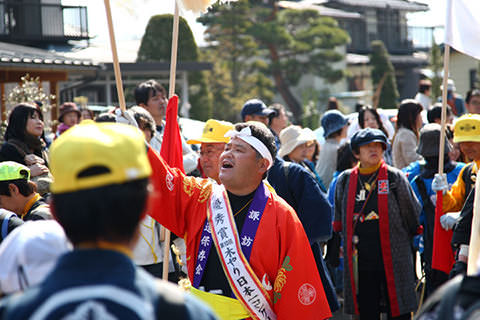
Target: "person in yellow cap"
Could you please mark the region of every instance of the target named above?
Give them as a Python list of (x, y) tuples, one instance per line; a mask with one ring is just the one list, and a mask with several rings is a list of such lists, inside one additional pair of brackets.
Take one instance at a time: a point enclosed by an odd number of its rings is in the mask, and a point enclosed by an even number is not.
[(219, 160), (221, 153), (225, 150), (225, 145), (229, 142), (230, 138), (224, 136), (227, 132), (233, 129), (233, 123), (222, 121), (211, 119), (206, 122), (202, 135), (199, 139), (192, 139), (187, 141), (188, 144), (201, 144), (200, 151), (199, 165), (198, 167), (203, 177), (208, 177), (220, 184), (219, 176), (220, 164)]
[(124, 124), (108, 123), (97, 124), (91, 121), (85, 121), (65, 132), (52, 144), (50, 156), (52, 173), (55, 179), (51, 186), (54, 214), (74, 248), (71, 252), (62, 255), (53, 270), (39, 286), (27, 289), (22, 296), (8, 297), (0, 302), (0, 313), (3, 319), (81, 319), (87, 315), (93, 319), (191, 319), (212, 320), (216, 318), (210, 310), (190, 295), (186, 295), (173, 285), (166, 282), (158, 281), (142, 269), (135, 266), (131, 259), (132, 251), (138, 237), (138, 224), (144, 214), (148, 193), (149, 178), (152, 172), (147, 156), (143, 133), (136, 128)]
[(36, 190), (36, 184), (30, 180), (30, 169), (24, 165), (11, 161), (0, 162), (0, 207), (13, 212), (24, 221), (33, 220), (47, 220), (52, 218), (49, 206)]
[(466, 272), (468, 257), (468, 247), (470, 239), (471, 227), (473, 212), (473, 203), (475, 192), (475, 187), (476, 176), (480, 163), (480, 114), (465, 114), (456, 121), (454, 129), (454, 143), (459, 143), (460, 149), (471, 162), (466, 165), (461, 171), (457, 179), (450, 189), (446, 180), (445, 174), (442, 175), (436, 174), (432, 184), (432, 191), (444, 191), (443, 202), (443, 212), (449, 212), (441, 216), (440, 220), (442, 227), (447, 230), (454, 229), (452, 240), (452, 244), (457, 250), (456, 255), (456, 262), (451, 272), (451, 276), (457, 274)]

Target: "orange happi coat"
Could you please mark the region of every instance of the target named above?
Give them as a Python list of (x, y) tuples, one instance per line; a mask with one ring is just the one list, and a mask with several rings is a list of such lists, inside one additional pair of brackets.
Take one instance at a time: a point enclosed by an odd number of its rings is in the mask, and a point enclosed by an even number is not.
[[(255, 237), (249, 262), (254, 272), (267, 291), (278, 319), (325, 319), (330, 318), (331, 314), (306, 234), (294, 210), (282, 199), (274, 193), (270, 194)], [(192, 281), (202, 231), (207, 215), (207, 206), (209, 202), (212, 190), (212, 184), (210, 180), (191, 177), (187, 177), (177, 169), (170, 168), (161, 157), (150, 148), (148, 154), (153, 170), (151, 179), (154, 186), (154, 191), (150, 199), (149, 212), (153, 218), (177, 235), (185, 238), (187, 249), (187, 262), (189, 277)]]

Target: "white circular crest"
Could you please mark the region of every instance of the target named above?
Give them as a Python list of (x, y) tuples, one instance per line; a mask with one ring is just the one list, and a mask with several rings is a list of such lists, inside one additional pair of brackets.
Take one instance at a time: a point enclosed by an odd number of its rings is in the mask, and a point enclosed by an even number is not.
[(300, 302), (304, 305), (310, 305), (315, 301), (316, 297), (316, 290), (311, 284), (307, 283), (305, 283), (299, 288), (298, 293), (298, 298)]

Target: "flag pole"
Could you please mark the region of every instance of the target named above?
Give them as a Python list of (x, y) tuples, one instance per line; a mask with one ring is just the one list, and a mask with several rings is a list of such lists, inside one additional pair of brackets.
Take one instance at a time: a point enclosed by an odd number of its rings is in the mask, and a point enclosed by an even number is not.
[[(173, 23), (172, 41), (171, 56), (170, 74), (169, 87), (169, 98), (172, 98), (175, 92), (176, 68), (177, 61), (178, 41), (179, 17), (179, 7), (177, 1), (175, 0), (175, 9)], [(165, 235), (164, 238), (164, 253), (162, 278), (167, 281), (168, 279), (170, 248), (170, 237), (171, 235), (168, 229), (164, 228)]]
[(119, 105), (122, 112), (126, 112), (126, 105), (125, 101), (122, 81), (120, 68), (116, 44), (113, 24), (111, 11), (110, 4), (109, 0), (104, 0), (107, 18), (108, 27), (109, 31), (111, 48), (113, 60), (113, 64), (116, 83)]
[(444, 158), (445, 144), (444, 142), (446, 134), (446, 120), (447, 98), (447, 89), (449, 70), (449, 66), (450, 46), (447, 44), (445, 44), (444, 59), (444, 71), (443, 80), (442, 87), (443, 85), (442, 96), (442, 101), (441, 124), (441, 128), (439, 146), (439, 152), (438, 173), (443, 175), (444, 169)]
[[(436, 201), (434, 225), (434, 237), (432, 257), (432, 268), (448, 273), (449, 273), (453, 263), (453, 252), (450, 245), (452, 231), (443, 230), (440, 222), (440, 218), (443, 214), (443, 192), (438, 190)], [(441, 124), (439, 147), (438, 173), (443, 175), (444, 169), (444, 162), (446, 127), (447, 92), (447, 88), (449, 71), (449, 66), (450, 46), (445, 43), (444, 60), (444, 71), (442, 89), (442, 101)]]

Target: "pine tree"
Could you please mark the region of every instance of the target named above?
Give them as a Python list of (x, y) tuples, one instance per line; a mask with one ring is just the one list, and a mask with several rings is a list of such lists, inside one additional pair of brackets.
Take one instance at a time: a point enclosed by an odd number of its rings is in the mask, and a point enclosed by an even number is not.
[(430, 54), (430, 66), (433, 72), (433, 76), (431, 80), (432, 84), (431, 95), (432, 101), (436, 101), (439, 96), (441, 96), (441, 91), (440, 87), (442, 82), (441, 72), (443, 68), (442, 55), (440, 48), (436, 43), (434, 39), (432, 39), (432, 46)]
[(371, 42), (372, 53), (370, 57), (370, 62), (372, 66), (371, 74), (374, 87), (375, 87), (375, 91), (379, 90), (378, 101), (375, 106), (386, 108), (396, 108), (399, 95), (397, 88), (395, 76), (395, 71), (383, 42), (379, 40), (375, 40)]
[[(171, 58), (171, 46), (172, 36), (173, 16), (169, 14), (157, 15), (150, 18), (141, 42), (137, 57), (137, 62), (157, 61), (162, 62), (169, 62)], [(195, 71), (197, 72), (190, 72), (188, 77), (191, 109), (190, 110), (190, 118), (201, 120), (206, 120), (210, 118), (212, 114), (212, 96), (208, 88), (205, 72)], [(179, 25), (178, 44), (178, 53), (177, 58), (178, 62), (185, 61), (199, 61), (199, 52), (191, 30), (186, 20), (180, 17)]]
[[(332, 82), (340, 80), (343, 76), (343, 70), (338, 70), (332, 67), (332, 63), (340, 61), (345, 57), (335, 49), (339, 46), (344, 45), (349, 41), (348, 33), (339, 28), (335, 20), (329, 18), (321, 17), (317, 11), (311, 10), (279, 10), (276, 1), (270, 0), (267, 5), (264, 1), (252, 0), (241, 0), (226, 6), (217, 6), (210, 10), (200, 21), (207, 26), (207, 33), (212, 47), (225, 50), (242, 48), (246, 51), (236, 50), (230, 61), (245, 63), (260, 59), (266, 62), (266, 69), (261, 71), (273, 79), (276, 89), (298, 121), (302, 118), (303, 108), (297, 97), (292, 93), (292, 87), (296, 86), (304, 74), (313, 74)], [(236, 72), (231, 64), (233, 82), (238, 74), (244, 79), (250, 72), (244, 74)], [(234, 28), (232, 24), (238, 28), (238, 33), (233, 32)], [(222, 38), (223, 33), (231, 36)], [(225, 15), (231, 17), (226, 20)]]

